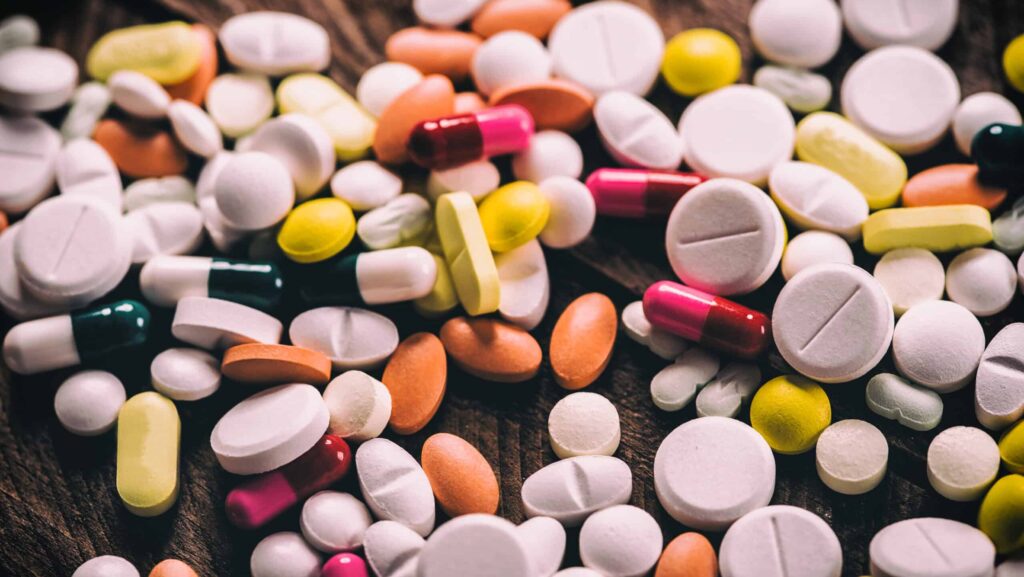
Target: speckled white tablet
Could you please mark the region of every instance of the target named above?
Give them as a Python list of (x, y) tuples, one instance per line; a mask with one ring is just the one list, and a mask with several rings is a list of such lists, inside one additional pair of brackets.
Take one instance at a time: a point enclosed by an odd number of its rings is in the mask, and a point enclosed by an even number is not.
[(233, 16), (223, 23), (217, 36), (229, 62), (241, 69), (276, 76), (299, 72), (315, 72), (326, 68), (330, 59), (330, 42), (326, 30), (317, 22), (295, 14), (272, 11), (256, 11)]
[(449, 577), (455, 575), (468, 575), (514, 577), (530, 577), (534, 576), (531, 553), (519, 538), (514, 524), (498, 516), (482, 514), (470, 514), (457, 517), (440, 526), (429, 538), (418, 557), (417, 577)]
[(317, 493), (307, 499), (302, 508), (300, 518), (300, 528), (306, 541), (316, 549), (325, 553), (334, 553), (354, 550), (362, 547), (365, 532), (373, 522), (370, 512), (365, 505), (351, 494), (328, 490), (324, 490)]
[(433, 225), (433, 212), (429, 202), (423, 197), (414, 193), (406, 193), (400, 195), (383, 205), (367, 212), (357, 220), (357, 234), (365, 246), (372, 250), (378, 250), (396, 247), (410, 241), (419, 240)]
[[(753, 428), (737, 420), (723, 417), (701, 417), (680, 425), (662, 441), (654, 460), (654, 485), (659, 501), (668, 513), (679, 522), (699, 530), (721, 531), (750, 511), (767, 505), (773, 495), (775, 484), (775, 460), (767, 443)], [(721, 455), (729, 455), (729, 459), (722, 459)]]
[(390, 393), (384, 384), (367, 374), (357, 370), (349, 370), (333, 379), (327, 386), (323, 394), (324, 401), (327, 405), (330, 415), (329, 432), (351, 441), (361, 442), (377, 437), (382, 433), (390, 418), (392, 409), (392, 401)]
[(77, 85), (78, 75), (78, 65), (68, 54), (56, 49), (33, 46), (26, 46), (3, 52), (0, 56), (0, 104), (15, 110), (30, 112), (40, 112), (52, 110), (63, 106), (71, 97)]
[(118, 212), (122, 211), (122, 189), (121, 176), (106, 150), (94, 141), (86, 137), (67, 142), (58, 154), (56, 164), (56, 179), (60, 193), (68, 195), (87, 195), (108, 204)]
[(373, 116), (378, 117), (396, 97), (421, 81), (423, 76), (420, 71), (408, 64), (396, 62), (385, 62), (373, 66), (366, 70), (359, 79), (356, 89), (356, 96), (359, 103)]
[(854, 185), (839, 175), (821, 166), (801, 161), (789, 161), (778, 164), (771, 172), (768, 181), (772, 198), (790, 222), (803, 229), (833, 232), (851, 242), (861, 238), (861, 228), (868, 215), (868, 206), (864, 197)]
[(533, 517), (517, 526), (516, 533), (520, 541), (529, 553), (534, 571), (533, 575), (537, 577), (549, 577), (555, 573), (561, 565), (564, 556), (566, 544), (566, 532), (563, 526), (556, 520), (550, 517)]
[(237, 138), (251, 132), (270, 117), (274, 109), (274, 96), (268, 79), (263, 75), (247, 73), (228, 73), (217, 76), (208, 87), (205, 97), (206, 109), (223, 134), (232, 138)]
[(397, 327), (390, 319), (372, 311), (351, 307), (320, 307), (305, 312), (295, 317), (289, 328), (289, 338), (294, 345), (322, 352), (330, 358), (335, 368), (339, 370), (352, 369), (369, 369), (380, 365), (394, 352), (399, 342)]
[(104, 555), (90, 559), (78, 567), (72, 575), (72, 577), (139, 577), (139, 572), (130, 562), (121, 557), (110, 555)]
[(834, 491), (847, 495), (857, 495), (865, 493), (877, 487), (884, 477), (887, 466), (889, 449), (885, 436), (873, 425), (865, 421), (854, 419), (848, 419), (834, 423), (826, 428), (819, 437), (815, 448), (816, 466), (819, 477), (825, 485)]
[(214, 187), (214, 195), (218, 208), (229, 225), (240, 230), (251, 231), (268, 228), (283, 220), (295, 203), (296, 194), (292, 179), (286, 166), (276, 158), (264, 152), (251, 151), (232, 155), (218, 173)]
[(826, 383), (847, 382), (860, 377), (876, 366), (888, 349), (894, 332), (894, 318), (891, 305), (881, 285), (866, 271), (851, 264), (821, 264), (805, 270), (787, 283), (777, 297), (772, 316), (772, 332), (777, 348), (787, 363), (806, 377)]
[(7, 176), (0, 180), (0, 210), (10, 213), (20, 213), (29, 209), (50, 193), (54, 183), (57, 157), (61, 147), (61, 135), (41, 119), (29, 116), (17, 117), (0, 115), (0, 172)]
[(839, 541), (831, 527), (820, 517), (802, 508), (786, 505), (775, 505), (756, 510), (744, 516), (731, 526), (723, 538), (719, 554), (720, 570), (724, 577), (839, 577), (842, 572), (842, 551)]
[(990, 485), (994, 482), (1000, 466), (1000, 452), (996, 443), (988, 433), (976, 427), (956, 426), (944, 430), (932, 440), (927, 452), (927, 468), (929, 482), (938, 493), (949, 499), (956, 501), (973, 501), (981, 498)]
[(331, 138), (321, 125), (310, 117), (302, 114), (293, 113), (282, 115), (268, 121), (253, 133), (246, 150), (268, 153), (282, 163), (287, 169), (293, 180), (297, 201), (305, 200), (320, 191), (331, 177), (335, 166), (335, 152)]
[(154, 178), (140, 179), (127, 186), (124, 191), (123, 202), (125, 211), (130, 212), (155, 203), (172, 202), (181, 202), (196, 205), (196, 191), (194, 185), (187, 178), (180, 176), (169, 176)]
[(107, 85), (110, 90), (111, 102), (130, 115), (146, 119), (158, 119), (166, 116), (171, 99), (166, 90), (156, 81), (142, 73), (134, 70), (117, 70), (107, 80)]
[(395, 174), (374, 161), (365, 160), (353, 163), (346, 166), (336, 172), (330, 181), (330, 187), (333, 195), (346, 201), (356, 211), (367, 211), (383, 205), (397, 197), (402, 191), (402, 180)]
[(720, 360), (716, 354), (698, 347), (694, 347), (687, 350), (678, 357), (675, 362), (658, 372), (651, 381), (651, 394), (654, 404), (660, 409), (666, 411), (677, 411), (686, 407), (703, 387), (715, 377), (719, 370)]
[(781, 262), (781, 269), (784, 280), (789, 281), (800, 272), (819, 264), (843, 264), (850, 265), (854, 264), (853, 254), (847, 241), (833, 233), (816, 230), (811, 230), (799, 234), (791, 239), (787, 244)]
[(891, 301), (896, 315), (901, 315), (916, 304), (928, 301), (941, 300), (945, 290), (945, 271), (941, 262), (934, 254), (924, 249), (916, 248), (900, 248), (885, 253), (875, 266), (873, 275), (880, 283)]
[(747, 85), (732, 85), (700, 96), (686, 108), (679, 122), (678, 128), (683, 140), (684, 160), (693, 169), (711, 177), (732, 177), (759, 185), (765, 183), (773, 167), (792, 158), (795, 141), (795, 126), (793, 117), (786, 105), (775, 95), (763, 89)]
[(568, 395), (555, 404), (548, 417), (548, 427), (549, 439), (553, 450), (559, 458), (564, 458), (588, 455), (612, 455), (617, 448), (620, 440), (620, 425), (618, 413), (614, 405), (603, 396), (596, 393), (584, 392), (576, 392)]
[(151, 382), (154, 389), (170, 399), (177, 401), (191, 401), (205, 398), (216, 392), (221, 384), (220, 361), (206, 351), (189, 348), (170, 348), (155, 356), (150, 366)]
[(580, 532), (580, 556), (584, 565), (608, 577), (640, 577), (647, 574), (654, 566), (660, 556), (664, 537), (657, 522), (647, 511), (630, 505), (617, 505), (600, 511), (590, 516), (584, 524)]
[(68, 311), (67, 307), (45, 302), (36, 297), (24, 287), (16, 268), (14, 257), (14, 248), (16, 236), (21, 227), (21, 223), (15, 223), (0, 234), (0, 305), (6, 313), (16, 320), (25, 320), (56, 315)]
[(748, 403), (762, 383), (760, 369), (754, 364), (734, 361), (724, 366), (718, 373), (698, 394), (695, 402), (696, 410), (698, 417), (716, 416), (732, 418), (736, 418), (744, 404)]
[(327, 430), (329, 419), (328, 410), (318, 390), (309, 384), (286, 384), (264, 390), (238, 403), (220, 418), (211, 434), (211, 446), (221, 466), (228, 472), (241, 475), (251, 475), (272, 470), (291, 462), (311, 448)]
[(528, 84), (543, 82), (551, 76), (552, 66), (551, 58), (542, 42), (534, 36), (518, 30), (507, 30), (489, 37), (474, 51), (471, 66), (471, 72), (475, 85), (481, 94), (489, 95), (508, 88)]
[(250, 571), (252, 577), (318, 577), (323, 560), (319, 554), (303, 540), (302, 536), (296, 532), (279, 532), (270, 535), (261, 540), (254, 549), (250, 558)]
[(402, 524), (393, 521), (383, 520), (375, 523), (366, 530), (363, 543), (366, 560), (375, 575), (379, 577), (416, 577), (418, 555), (425, 543), (423, 537)]
[(898, 371), (905, 377), (940, 393), (948, 393), (962, 388), (973, 378), (985, 348), (985, 337), (983, 329), (975, 316), (962, 306), (948, 301), (927, 301), (914, 306), (905, 313), (897, 324), (893, 337), (893, 360)]
[(702, 183), (687, 193), (675, 206), (670, 216), (666, 231), (666, 249), (672, 269), (684, 284), (721, 296), (746, 294), (762, 286), (771, 276), (780, 262), (785, 242), (786, 230), (779, 210), (767, 195), (755, 186), (736, 179), (718, 178)]
[(427, 183), (427, 191), (431, 198), (435, 200), (444, 194), (452, 192), (468, 192), (475, 201), (479, 202), (498, 187), (500, 182), (500, 174), (496, 166), (488, 160), (480, 160), (449, 169), (431, 171)]
[(944, 44), (953, 32), (957, 21), (959, 0), (841, 0), (842, 14), (847, 30), (856, 43), (866, 50), (893, 44), (911, 45), (934, 51)]
[(125, 225), (129, 228), (134, 240), (132, 258), (132, 264), (141, 264), (158, 255), (182, 255), (191, 254), (199, 248), (204, 238), (203, 217), (198, 207), (192, 204), (174, 202), (170, 203), (157, 203), (130, 212), (124, 216)]
[(800, 69), (768, 65), (760, 67), (754, 75), (753, 80), (754, 86), (764, 89), (781, 99), (789, 108), (795, 112), (806, 114), (825, 109), (830, 103), (832, 96), (832, 87), (829, 79), (822, 75)]
[(279, 344), (283, 326), (277, 319), (259, 310), (234, 302), (212, 298), (189, 296), (179, 300), (177, 304), (171, 330), (175, 338), (208, 350), (226, 349), (239, 344), (252, 343)]
[(985, 248), (972, 248), (958, 255), (950, 262), (946, 275), (946, 291), (952, 301), (963, 306), (979, 317), (992, 316), (1006, 309), (1009, 305), (1017, 291), (1017, 275), (1014, 265), (1007, 256), (997, 250)]
[(551, 517), (570, 527), (577, 526), (593, 512), (615, 505), (628, 502), (632, 489), (632, 475), (629, 466), (619, 459), (608, 456), (593, 455), (574, 457), (552, 463), (535, 472), (524, 481), (521, 492), (524, 510), (528, 517), (544, 516)]
[(828, 62), (838, 51), (842, 35), (842, 21), (839, 9), (832, 0), (758, 0), (751, 9), (748, 21), (752, 40), (759, 53), (767, 60), (786, 65), (804, 68), (816, 68)]
[(874, 413), (917, 431), (927, 431), (935, 428), (941, 420), (944, 407), (942, 399), (936, 392), (924, 387), (910, 382), (897, 375), (888, 373), (881, 373), (872, 377), (868, 382), (865, 392), (866, 404)]
[(596, 206), (592, 195), (582, 182), (567, 176), (554, 176), (541, 181), (538, 186), (541, 192), (549, 201), (550, 209), (547, 223), (538, 238), (545, 246), (558, 249), (570, 248), (584, 241), (592, 230), (596, 217)]
[(125, 388), (119, 379), (108, 371), (88, 370), (76, 373), (64, 381), (57, 390), (54, 399), (54, 407), (58, 420), (65, 429), (74, 434), (84, 436), (95, 436), (111, 430), (117, 421), (119, 410), (126, 400)]
[(60, 131), (66, 142), (78, 138), (90, 138), (94, 131), (96, 125), (106, 112), (111, 102), (109, 89), (102, 83), (94, 81), (81, 84), (75, 91), (71, 99), (69, 110), (60, 127)]
[(166, 112), (174, 132), (179, 141), (188, 151), (205, 158), (209, 158), (223, 150), (223, 140), (219, 129), (208, 113), (192, 102), (185, 100), (177, 99), (170, 103)]
[(603, 145), (610, 155), (619, 163), (626, 166), (654, 169), (677, 169), (683, 156), (683, 144), (671, 121), (655, 106), (641, 97), (626, 91), (614, 91), (606, 93), (598, 98), (593, 110), (594, 118)]
[(528, 147), (512, 156), (512, 170), (516, 179), (540, 183), (549, 178), (560, 176), (579, 179), (583, 170), (583, 154), (579, 145), (573, 137), (563, 132), (555, 130), (542, 130), (531, 136)]
[(976, 377), (975, 404), (976, 416), (984, 427), (994, 430), (1000, 430), (1013, 424), (1024, 416), (1024, 322), (1008, 324), (996, 334), (988, 345), (981, 359)]
[(871, 574), (878, 577), (988, 577), (992, 574), (995, 558), (995, 547), (986, 535), (976, 528), (961, 522), (940, 518), (915, 518), (897, 522), (885, 527), (872, 538), (869, 546)]
[(952, 128), (957, 146), (961, 153), (967, 156), (971, 156), (971, 146), (973, 138), (980, 130), (993, 123), (1000, 123), (1014, 125), (1022, 125), (1022, 118), (1020, 112), (1013, 103), (1004, 96), (993, 92), (979, 92), (964, 98), (955, 111), (952, 123)]
[(550, 291), (550, 284), (545, 256), (539, 242), (535, 239), (514, 249), (494, 256), (501, 288), (499, 312), (503, 319), (529, 331), (535, 328), (541, 321), (548, 307)]
[(434, 528), (435, 516), (435, 501), (428, 479), (416, 459), (392, 441), (381, 438), (374, 438), (360, 445), (356, 452), (355, 462), (359, 475), (359, 484), (367, 504), (378, 519), (398, 521), (423, 536), (429, 535)]

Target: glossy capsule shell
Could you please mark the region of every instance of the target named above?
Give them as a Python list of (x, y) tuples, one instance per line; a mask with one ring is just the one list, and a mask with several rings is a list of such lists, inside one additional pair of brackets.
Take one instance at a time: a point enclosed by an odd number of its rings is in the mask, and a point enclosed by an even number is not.
[(323, 566), (319, 577), (367, 577), (369, 573), (367, 572), (366, 564), (361, 557), (351, 553), (340, 553), (330, 558)]
[(602, 215), (631, 218), (662, 217), (670, 214), (677, 201), (691, 189), (707, 180), (706, 176), (696, 173), (639, 169), (603, 168), (595, 171), (587, 178), (586, 185), (594, 199), (597, 212)]
[(437, 274), (437, 266), (432, 255), (425, 249), (418, 247), (401, 247), (346, 256), (320, 265), (308, 267), (299, 293), (306, 303), (312, 305), (372, 305), (393, 303), (417, 299), (428, 295), (433, 288)]
[(643, 297), (643, 309), (646, 317), (653, 326), (730, 355), (748, 359), (755, 358), (766, 349), (770, 339), (770, 321), (768, 316), (721, 297), (716, 296), (670, 281), (661, 281), (649, 286)]
[(162, 514), (174, 504), (178, 495), (178, 475), (181, 422), (173, 402), (158, 393), (150, 391), (138, 394), (129, 399), (120, 409), (117, 427), (117, 462), (116, 485), (119, 496), (128, 510), (137, 516), (150, 517)]
[(112, 352), (143, 344), (147, 339), (150, 323), (150, 313), (145, 306), (135, 300), (123, 300), (110, 304), (88, 308), (72, 313), (28, 321), (17, 325), (10, 330), (4, 339), (3, 348), (4, 361), (11, 370), (20, 374), (32, 374), (77, 365), (83, 362), (106, 355)]
[(524, 107), (517, 105), (503, 105), (474, 112), (446, 117), (422, 122), (414, 127), (410, 134), (407, 146), (410, 157), (420, 166), (433, 169), (453, 167), (486, 158), (517, 152), (526, 148), (534, 131), (534, 120)]
[(342, 479), (351, 467), (352, 453), (347, 443), (335, 435), (325, 434), (311, 449), (290, 463), (280, 468), (255, 477), (230, 491), (226, 499), (226, 511), (228, 519), (236, 526), (245, 529), (254, 529), (264, 525), (300, 501)]
[(160, 307), (174, 307), (181, 298), (192, 296), (207, 297), (231, 301), (263, 310), (275, 309), (283, 296), (283, 278), (277, 265), (271, 262), (261, 262), (194, 256), (171, 256), (163, 255), (150, 259), (142, 268), (139, 279), (141, 292), (148, 302)]

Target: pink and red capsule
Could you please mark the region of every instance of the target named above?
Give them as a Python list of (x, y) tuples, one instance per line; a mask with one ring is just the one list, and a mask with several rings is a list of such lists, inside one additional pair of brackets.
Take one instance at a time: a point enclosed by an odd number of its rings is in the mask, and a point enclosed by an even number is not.
[(319, 577), (368, 577), (368, 572), (366, 564), (362, 558), (352, 553), (340, 553), (330, 558), (323, 566)]
[(534, 131), (534, 121), (529, 112), (520, 105), (502, 105), (474, 112), (450, 116), (422, 122), (413, 128), (407, 142), (407, 149), (413, 161), (424, 168), (439, 169), (454, 167), (490, 157), (514, 153), (527, 148)]
[(707, 180), (705, 176), (695, 173), (639, 169), (611, 168), (602, 168), (593, 172), (586, 181), (586, 185), (593, 196), (598, 214), (617, 217), (638, 218), (667, 216), (681, 197), (693, 188)]

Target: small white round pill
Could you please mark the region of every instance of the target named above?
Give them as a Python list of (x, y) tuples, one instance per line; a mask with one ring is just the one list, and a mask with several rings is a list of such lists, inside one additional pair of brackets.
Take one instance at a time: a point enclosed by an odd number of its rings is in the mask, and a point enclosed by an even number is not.
[(296, 532), (279, 532), (270, 535), (261, 540), (254, 549), (250, 559), (250, 570), (253, 577), (319, 577), (322, 559), (316, 551), (305, 542), (300, 534)]
[(487, 0), (413, 0), (413, 9), (417, 17), (425, 23), (439, 27), (455, 27), (472, 17)]
[(945, 290), (945, 271), (941, 262), (932, 252), (918, 248), (900, 248), (888, 252), (876, 263), (873, 274), (882, 286), (891, 302), (896, 315), (902, 315), (910, 308), (922, 302), (941, 300)]
[(318, 122), (303, 114), (293, 113), (279, 116), (266, 122), (251, 135), (246, 150), (264, 152), (274, 157), (286, 167), (294, 183), (296, 196), (299, 201), (307, 199), (321, 190), (331, 177), (335, 166), (335, 150), (330, 136)]
[(596, 219), (596, 206), (592, 195), (583, 183), (568, 176), (554, 176), (539, 182), (539, 189), (549, 202), (550, 210), (547, 223), (539, 235), (540, 242), (551, 248), (562, 249), (570, 248), (580, 243), (588, 237)]
[(995, 558), (995, 546), (983, 532), (967, 524), (943, 518), (916, 518), (897, 522), (882, 529), (872, 538), (869, 548), (872, 575), (908, 577), (988, 577), (992, 575)]
[(68, 142), (62, 147), (56, 162), (56, 178), (61, 194), (68, 195), (86, 195), (110, 205), (116, 212), (121, 213), (123, 203), (121, 175), (110, 156), (104, 148), (89, 138), (79, 138)]
[(543, 43), (534, 36), (518, 30), (508, 30), (489, 37), (474, 52), (471, 67), (472, 76), (478, 90), (485, 96), (507, 88), (546, 81), (551, 75), (552, 67), (551, 59)]
[(322, 395), (330, 413), (329, 432), (351, 441), (362, 442), (379, 436), (386, 427), (392, 411), (392, 401), (390, 393), (383, 383), (361, 371), (351, 370), (343, 373), (330, 382)]
[(819, 437), (815, 450), (817, 471), (822, 482), (832, 490), (847, 495), (859, 495), (874, 489), (883, 479), (886, 471), (888, 459), (888, 445), (884, 435), (873, 425), (865, 421), (853, 419), (848, 419), (834, 423), (825, 429)]
[(560, 176), (579, 179), (583, 170), (583, 152), (574, 138), (563, 132), (555, 130), (544, 130), (536, 133), (531, 137), (527, 148), (515, 154), (512, 158), (512, 168), (514, 176), (518, 179), (539, 183), (551, 177)]
[(982, 248), (973, 248), (958, 255), (952, 260), (946, 273), (946, 291), (952, 301), (963, 306), (979, 317), (992, 316), (1006, 309), (1016, 293), (1018, 279), (1014, 265), (1006, 255), (994, 249)]
[(39, 24), (31, 16), (16, 14), (0, 20), (0, 54), (19, 47), (38, 45), (40, 37)]
[(907, 378), (940, 393), (948, 393), (964, 387), (973, 378), (985, 348), (985, 336), (981, 325), (976, 317), (964, 307), (953, 302), (936, 300), (920, 303), (908, 310), (897, 323), (893, 337), (893, 361), (898, 371)]
[(552, 449), (559, 458), (565, 458), (586, 455), (612, 455), (617, 448), (620, 440), (620, 427), (619, 416), (615, 406), (602, 395), (588, 392), (577, 392), (566, 396), (552, 407), (548, 420), (548, 431)]
[(715, 377), (719, 370), (720, 362), (718, 355), (695, 346), (681, 354), (674, 363), (658, 372), (651, 382), (651, 395), (655, 406), (664, 411), (679, 411), (688, 405), (702, 388)]
[(109, 372), (94, 370), (80, 371), (68, 378), (60, 385), (54, 398), (54, 408), (59, 421), (71, 433), (83, 436), (95, 436), (109, 431), (116, 423), (119, 410), (126, 400), (126, 393), (123, 385), (119, 379)]
[(124, 558), (112, 555), (105, 555), (90, 559), (78, 567), (72, 575), (72, 577), (139, 577), (139, 573), (135, 566)]
[(548, 307), (550, 292), (550, 281), (545, 256), (540, 244), (535, 238), (512, 250), (494, 256), (500, 284), (500, 299), (498, 311), (504, 320), (528, 330), (533, 330), (541, 321)]
[(111, 99), (114, 104), (129, 114), (140, 118), (151, 119), (163, 118), (167, 114), (170, 103), (170, 96), (164, 88), (149, 76), (133, 70), (119, 70), (111, 75), (107, 81)]
[(60, 131), (66, 142), (78, 138), (90, 138), (94, 131), (97, 123), (105, 114), (111, 102), (109, 90), (105, 84), (95, 81), (82, 83), (75, 91), (71, 99), (70, 108), (61, 125)]
[(758, 0), (751, 9), (748, 22), (752, 40), (759, 53), (767, 59), (781, 64), (806, 68), (815, 68), (828, 62), (838, 51), (842, 35), (842, 21), (839, 9), (832, 0)]
[(191, 401), (206, 398), (218, 390), (221, 384), (220, 360), (200, 349), (182, 348), (170, 348), (155, 356), (150, 366), (151, 382), (154, 389), (170, 399), (178, 401)]
[(825, 76), (804, 70), (779, 66), (765, 65), (758, 69), (754, 75), (753, 82), (754, 86), (767, 90), (779, 98), (793, 111), (805, 114), (825, 109), (831, 101), (832, 93), (832, 87), (830, 81)]
[(587, 567), (595, 570), (608, 577), (640, 577), (652, 569), (660, 556), (663, 542), (663, 535), (657, 521), (646, 511), (630, 505), (616, 505), (600, 511), (590, 516), (581, 528), (579, 549), (582, 562)]
[(359, 103), (375, 117), (379, 117), (387, 107), (396, 97), (421, 81), (423, 76), (420, 71), (408, 64), (396, 62), (384, 62), (367, 69), (360, 78), (356, 88), (356, 96)]
[(856, 43), (866, 50), (894, 44), (910, 45), (933, 51), (943, 45), (953, 32), (957, 22), (959, 0), (841, 0), (842, 15), (847, 30)]
[(518, 535), (514, 524), (498, 516), (482, 514), (470, 514), (457, 517), (445, 523), (432, 534), (419, 554), (416, 577), (448, 577), (456, 575), (468, 575), (514, 577), (530, 577), (534, 575), (531, 555)]
[(326, 490), (317, 493), (307, 499), (302, 508), (300, 519), (300, 527), (303, 535), (308, 543), (318, 550), (327, 553), (334, 553), (354, 550), (362, 547), (364, 533), (373, 522), (370, 512), (365, 505), (351, 494)]
[(223, 139), (217, 126), (208, 113), (190, 101), (178, 99), (169, 104), (166, 113), (176, 136), (183, 146), (192, 153), (208, 159), (223, 150)]
[(972, 501), (981, 498), (995, 479), (1000, 467), (1000, 454), (998, 446), (989, 434), (975, 427), (957, 426), (943, 431), (932, 440), (927, 452), (927, 468), (929, 482), (938, 493), (949, 499), (956, 501)]
[(427, 191), (431, 198), (435, 200), (443, 194), (460, 191), (469, 193), (475, 201), (479, 202), (498, 187), (500, 182), (500, 174), (496, 166), (488, 160), (480, 160), (449, 169), (431, 171), (427, 183)]
[(970, 156), (972, 140), (977, 133), (990, 124), (999, 123), (1014, 125), (1022, 125), (1021, 113), (1012, 102), (1002, 95), (994, 92), (980, 92), (967, 97), (957, 106), (952, 123), (952, 129), (958, 149), (966, 156)]
[(269, 154), (254, 151), (235, 154), (230, 157), (217, 176), (214, 193), (218, 208), (228, 224), (240, 230), (251, 231), (268, 228), (278, 223), (288, 214), (295, 202), (295, 191), (292, 179), (286, 167), (277, 159)]
[(208, 87), (205, 97), (205, 105), (209, 114), (225, 136), (237, 138), (251, 132), (270, 117), (274, 109), (274, 96), (268, 78), (259, 74), (243, 73), (230, 73), (217, 76)]
[(782, 257), (781, 266), (782, 273), (785, 280), (790, 280), (798, 273), (813, 266), (820, 264), (832, 263), (853, 265), (853, 254), (847, 241), (833, 233), (812, 230), (801, 233), (790, 240), (787, 244)]
[(333, 195), (346, 201), (356, 211), (367, 211), (383, 205), (397, 197), (402, 191), (402, 179), (373, 160), (356, 162), (344, 167), (335, 173), (330, 182), (330, 187)]
[(840, 577), (842, 570), (842, 552), (839, 541), (831, 527), (820, 517), (802, 508), (785, 505), (775, 505), (759, 509), (744, 516), (731, 526), (723, 538), (719, 554), (720, 567), (723, 577), (785, 577), (789, 576), (814, 577)]

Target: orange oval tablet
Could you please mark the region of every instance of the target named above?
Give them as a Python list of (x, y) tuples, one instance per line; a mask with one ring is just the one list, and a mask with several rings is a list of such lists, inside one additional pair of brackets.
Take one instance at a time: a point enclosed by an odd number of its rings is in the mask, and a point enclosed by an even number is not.
[(388, 389), (392, 398), (392, 410), (389, 424), (396, 433), (407, 435), (421, 430), (436, 413), (443, 398), (446, 386), (447, 368), (445, 351), (441, 341), (431, 333), (416, 333), (401, 342), (386, 365), (381, 380)]
[(445, 76), (434, 74), (424, 78), (421, 82), (407, 90), (394, 99), (379, 117), (378, 124), (373, 146), (378, 161), (390, 164), (398, 164), (408, 160), (406, 144), (412, 129), (422, 121), (451, 115), (454, 110), (455, 92), (451, 81)]
[(486, 38), (503, 31), (512, 30), (522, 31), (541, 39), (546, 38), (558, 20), (573, 8), (568, 0), (491, 0), (480, 9), (472, 20), (471, 27), (474, 32)]
[(487, 104), (479, 94), (475, 92), (462, 92), (456, 94), (454, 104), (454, 114), (462, 114), (476, 112), (487, 107)]
[(489, 105), (494, 106), (509, 104), (518, 104), (529, 110), (534, 119), (537, 130), (552, 129), (571, 133), (582, 129), (591, 121), (594, 98), (586, 89), (574, 83), (562, 80), (552, 79), (541, 82), (517, 85), (497, 91), (491, 95)]
[(388, 60), (409, 64), (425, 74), (439, 74), (444, 75), (455, 81), (463, 80), (469, 73), (475, 52), (482, 42), (481, 38), (475, 34), (453, 30), (430, 29), (422, 27), (412, 27), (398, 31), (389, 38), (385, 46), (385, 52)]
[(225, 351), (221, 368), (223, 375), (235, 381), (252, 384), (304, 383), (315, 385), (324, 385), (330, 380), (332, 364), (330, 358), (320, 352), (294, 346), (274, 344), (250, 343), (233, 346)]
[(614, 305), (608, 297), (599, 293), (588, 293), (574, 300), (561, 315), (555, 325), (550, 342), (550, 361), (557, 382), (564, 388), (571, 390), (583, 389), (597, 379), (606, 367), (611, 357), (617, 331), (617, 313)]
[(156, 565), (149, 574), (149, 577), (198, 577), (197, 573), (187, 564), (177, 559), (167, 559)]
[(129, 128), (126, 124), (114, 119), (104, 119), (99, 122), (92, 138), (106, 150), (122, 174), (135, 178), (162, 177), (182, 174), (187, 169), (187, 158), (184, 151), (167, 131), (154, 129)]
[(655, 577), (717, 577), (717, 559), (713, 546), (703, 535), (693, 532), (688, 532), (679, 535), (669, 543), (663, 552), (656, 568)]
[(515, 325), (493, 318), (476, 318), (458, 317), (449, 320), (441, 327), (440, 336), (446, 350), (458, 366), (466, 372), (483, 379), (500, 382), (522, 382), (536, 375), (542, 359), (542, 351), (536, 340), (525, 330)]
[(201, 57), (199, 66), (193, 76), (177, 84), (164, 86), (172, 98), (187, 100), (197, 105), (202, 105), (208, 87), (216, 76), (218, 71), (218, 63), (216, 37), (208, 27), (202, 24), (192, 24), (192, 31), (201, 47)]
[(2, 211), (0, 211), (0, 234), (7, 228), (9, 224), (9, 220), (6, 214)]
[(450, 517), (474, 513), (495, 514), (499, 503), (499, 487), (495, 474), (490, 465), (480, 452), (472, 445), (460, 437), (446, 433), (437, 433), (426, 440), (422, 448), (421, 463), (435, 496), (443, 511)]
[(978, 166), (973, 164), (949, 164), (931, 168), (921, 172), (912, 177), (905, 185), (902, 195), (904, 207), (969, 204), (977, 205), (990, 210), (997, 208), (1006, 198), (1007, 191), (1001, 188), (986, 186), (978, 181)]

